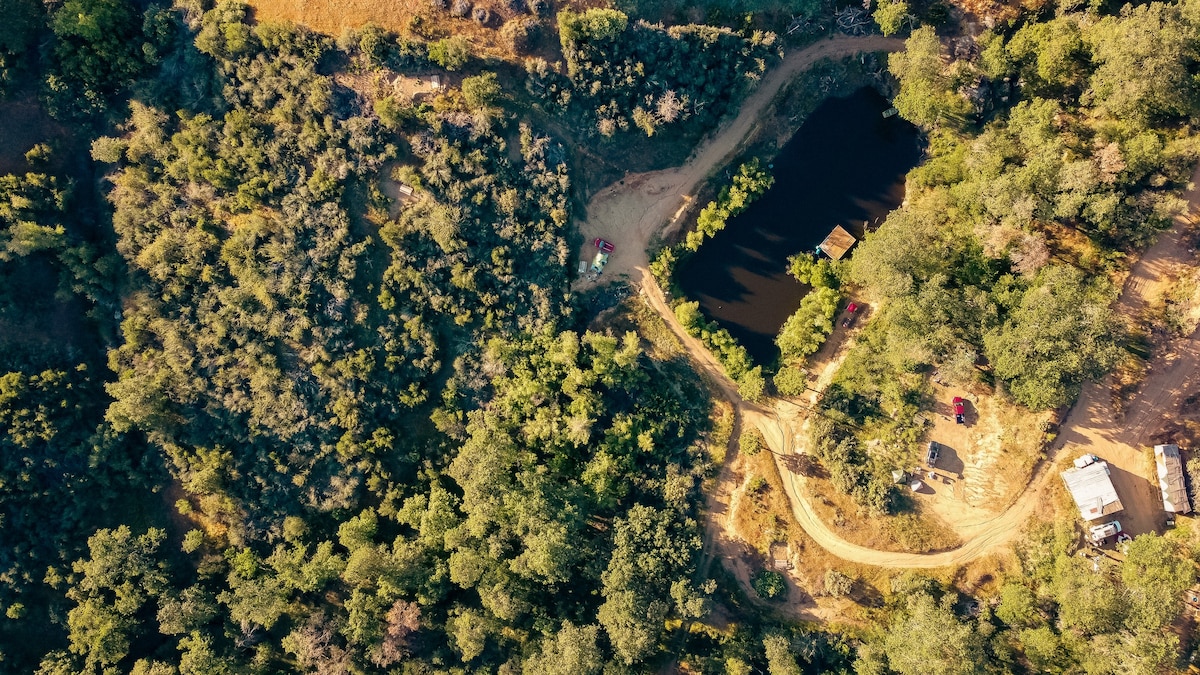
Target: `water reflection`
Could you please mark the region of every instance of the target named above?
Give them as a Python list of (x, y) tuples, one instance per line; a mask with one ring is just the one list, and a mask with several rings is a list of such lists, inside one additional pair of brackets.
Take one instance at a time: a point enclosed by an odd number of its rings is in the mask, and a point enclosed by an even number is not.
[(779, 356), (773, 340), (785, 320), (795, 311), (808, 289), (786, 274), (786, 258), (796, 252), (812, 250), (838, 224), (861, 238), (864, 224), (881, 218), (902, 201), (904, 176), (920, 159), (917, 129), (896, 116), (885, 120), (881, 114), (891, 104), (874, 89), (864, 88), (849, 96), (827, 100), (815, 110), (774, 161), (775, 185), (712, 239), (678, 271), (678, 281), (689, 297), (700, 302), (703, 312), (729, 330), (759, 363), (769, 363)]

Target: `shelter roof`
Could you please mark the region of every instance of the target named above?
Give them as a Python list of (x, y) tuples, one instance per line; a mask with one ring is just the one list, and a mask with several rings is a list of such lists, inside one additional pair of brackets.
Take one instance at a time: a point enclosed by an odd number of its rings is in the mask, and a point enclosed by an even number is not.
[(1159, 483), (1165, 510), (1169, 512), (1180, 513), (1189, 513), (1191, 508), (1184, 481), (1183, 467), (1178, 445), (1156, 445), (1154, 451)]
[(1082, 517), (1086, 522), (1121, 511), (1123, 507), (1112, 483), (1107, 462), (1098, 461), (1082, 468), (1073, 468), (1063, 471), (1060, 475), (1080, 511)]

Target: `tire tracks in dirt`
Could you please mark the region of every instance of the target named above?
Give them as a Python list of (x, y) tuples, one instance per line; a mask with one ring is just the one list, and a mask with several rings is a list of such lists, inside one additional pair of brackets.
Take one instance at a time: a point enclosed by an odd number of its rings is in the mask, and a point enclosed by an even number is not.
[[(646, 250), (654, 238), (676, 229), (698, 186), (751, 136), (758, 119), (784, 84), (823, 58), (835, 58), (867, 51), (898, 51), (904, 42), (893, 38), (837, 36), (785, 57), (780, 67), (771, 72), (745, 102), (736, 118), (699, 147), (685, 165), (672, 169), (629, 176), (597, 193), (589, 203), (587, 221), (578, 224), (586, 242), (600, 236), (618, 245), (605, 275), (626, 278), (639, 287), (642, 299), (660, 315), (685, 348), (697, 370), (734, 405), (744, 424), (758, 427), (772, 450), (797, 522), (816, 543), (839, 558), (856, 563), (893, 568), (933, 568), (958, 566), (989, 554), (1013, 542), (1040, 510), (1054, 479), (1054, 459), (1066, 444), (1087, 445), (1103, 442), (1132, 445), (1145, 430), (1147, 421), (1122, 434), (1121, 423), (1104, 402), (1110, 393), (1106, 382), (1088, 383), (1062, 427), (1060, 437), (1034, 471), (1028, 485), (1006, 510), (973, 526), (958, 549), (925, 554), (885, 552), (853, 544), (840, 537), (814, 512), (803, 476), (788, 469), (786, 459), (804, 450), (800, 447), (803, 405), (776, 399), (761, 405), (743, 401), (720, 365), (699, 340), (686, 334), (650, 273)], [(1177, 340), (1167, 354), (1154, 356), (1148, 378), (1139, 391), (1126, 419), (1146, 418), (1154, 410), (1171, 410), (1170, 401), (1183, 397), (1184, 383), (1195, 382), (1200, 364), (1200, 334)], [(1120, 315), (1145, 307), (1163, 283), (1168, 268), (1189, 258), (1178, 234), (1186, 221), (1182, 218), (1135, 264), (1115, 308)], [(728, 546), (737, 544), (718, 513), (727, 513), (728, 504), (719, 504), (721, 498), (730, 494), (730, 486), (717, 485), (710, 491), (705, 536), (706, 567), (714, 556), (731, 557)], [(1194, 188), (1187, 196), (1193, 213), (1200, 204), (1200, 193)], [(1148, 508), (1144, 498), (1129, 495), (1139, 511)], [(1136, 533), (1149, 529), (1140, 521), (1131, 530)], [(589, 282), (580, 280), (575, 288), (584, 288)]]

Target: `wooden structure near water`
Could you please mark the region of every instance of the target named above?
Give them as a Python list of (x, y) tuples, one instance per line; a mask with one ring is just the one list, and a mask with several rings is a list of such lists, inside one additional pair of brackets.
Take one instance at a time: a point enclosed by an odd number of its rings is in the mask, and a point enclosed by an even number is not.
[(1169, 513), (1179, 513), (1186, 514), (1191, 512), (1191, 506), (1185, 485), (1184, 472), (1180, 451), (1176, 444), (1154, 446), (1154, 451), (1160, 488), (1164, 505), (1164, 510)]
[(840, 260), (857, 241), (855, 237), (841, 226), (837, 225), (831, 232), (818, 246), (817, 250), (825, 254), (834, 260)]

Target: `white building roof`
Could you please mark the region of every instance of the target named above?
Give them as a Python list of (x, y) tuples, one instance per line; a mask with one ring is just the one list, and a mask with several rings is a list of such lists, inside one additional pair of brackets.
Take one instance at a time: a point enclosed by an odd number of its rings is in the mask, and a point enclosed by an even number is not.
[(1157, 445), (1154, 450), (1160, 489), (1162, 494), (1165, 511), (1176, 513), (1189, 513), (1191, 508), (1184, 481), (1183, 468), (1178, 445)]
[(1123, 507), (1112, 484), (1107, 463), (1103, 461), (1097, 461), (1085, 467), (1068, 469), (1060, 474), (1081, 513), (1081, 517), (1087, 522), (1121, 511)]

